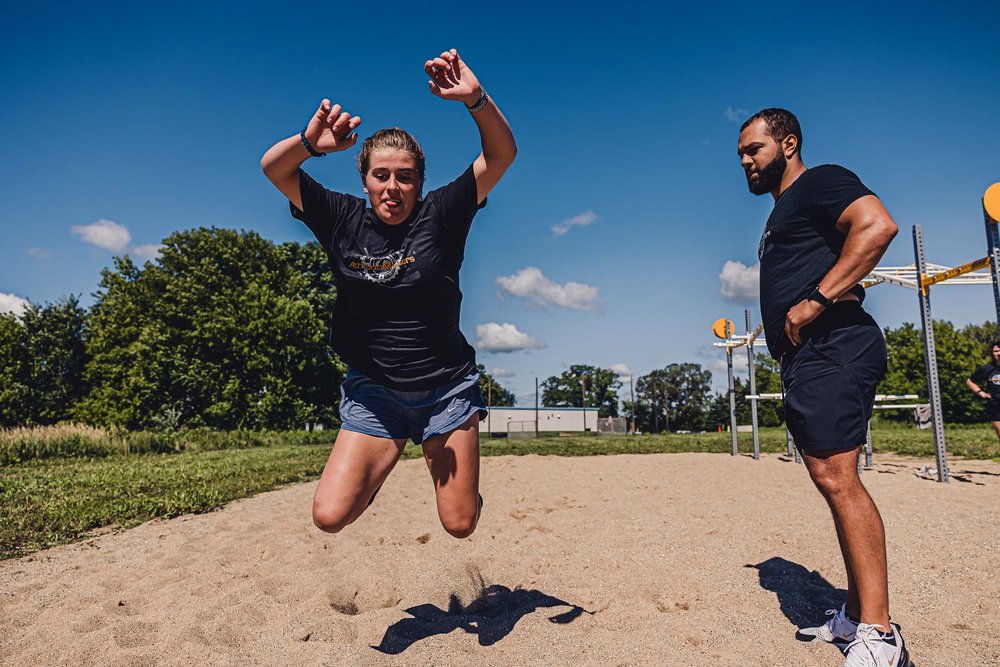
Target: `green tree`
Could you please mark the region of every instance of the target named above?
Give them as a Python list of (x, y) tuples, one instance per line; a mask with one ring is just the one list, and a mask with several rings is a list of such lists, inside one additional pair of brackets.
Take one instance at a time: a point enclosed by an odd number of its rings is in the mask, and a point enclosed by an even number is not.
[(92, 422), (138, 428), (205, 425), (221, 429), (293, 428), (307, 422), (336, 420), (337, 387), (344, 370), (327, 348), (328, 317), (334, 290), (319, 247), (277, 246), (254, 233), (204, 228), (173, 233), (166, 239), (159, 259), (140, 268), (127, 256), (115, 259), (114, 268), (104, 270), (90, 322), (87, 348), (92, 358), (85, 373), (93, 389), (78, 406), (76, 414)]
[(0, 371), (0, 421), (4, 426), (52, 424), (69, 418), (71, 407), (84, 395), (83, 370), (86, 360), (84, 345), (86, 311), (80, 307), (77, 297), (71, 296), (43, 306), (29, 305), (20, 317), (7, 314), (0, 316), (0, 357), (2, 364)]
[(970, 338), (978, 344), (983, 351), (983, 364), (991, 359), (991, 355), (990, 350), (992, 346), (1000, 337), (996, 321), (992, 320), (988, 320), (981, 324), (968, 324), (960, 330), (961, 334)]
[(494, 377), (487, 372), (483, 364), (477, 364), (480, 373), (479, 386), (483, 396), (487, 401), (488, 405), (497, 406), (515, 406), (515, 395), (510, 391), (498, 383)]
[[(971, 393), (964, 382), (976, 367), (985, 362), (982, 345), (976, 339), (956, 329), (952, 323), (936, 319), (933, 324), (943, 415), (946, 422), (955, 423), (970, 423), (984, 419), (984, 404)], [(886, 376), (879, 388), (879, 392), (892, 394), (915, 393), (922, 398), (928, 397), (928, 388), (921, 330), (910, 323), (904, 323), (901, 327), (894, 329), (886, 328), (885, 334), (888, 351), (888, 367)], [(909, 420), (910, 414), (890, 412), (884, 418), (902, 420)]]
[[(721, 392), (713, 395), (708, 404), (704, 420), (705, 430), (713, 431), (721, 427), (725, 431), (730, 425), (730, 417), (729, 398), (727, 392)], [(735, 405), (738, 425), (750, 423), (749, 412), (749, 402), (746, 398), (748, 388), (741, 378), (737, 377), (734, 380)], [(746, 422), (741, 419), (740, 414), (746, 415)]]
[(588, 365), (571, 365), (570, 369), (557, 376), (551, 376), (542, 383), (542, 405), (549, 407), (584, 407), (584, 393), (586, 397), (586, 407), (598, 407), (600, 417), (618, 417), (618, 398), (617, 391), (621, 384), (616, 373), (611, 370)]
[(30, 422), (33, 410), (31, 397), (27, 332), (21, 320), (12, 313), (0, 314), (0, 426), (11, 427)]
[(701, 430), (704, 425), (705, 412), (710, 398), (711, 372), (694, 363), (675, 363), (641, 376), (636, 383), (637, 402), (647, 407), (641, 427), (637, 421), (637, 428), (651, 432), (658, 432), (662, 430)]
[[(755, 376), (756, 390), (758, 394), (780, 394), (782, 390), (780, 371), (780, 365), (767, 354), (755, 354)], [(781, 426), (784, 422), (784, 412), (782, 400), (759, 400), (758, 405), (758, 425), (763, 426)], [(752, 420), (750, 402), (740, 397), (743, 402), (738, 413), (738, 421), (742, 424), (750, 424)], [(745, 388), (749, 389), (749, 379), (747, 379)]]
[(71, 296), (43, 306), (29, 306), (22, 316), (26, 336), (32, 408), (32, 423), (53, 424), (68, 418), (72, 407), (84, 394), (83, 372), (87, 360), (84, 341), (86, 322), (86, 311), (80, 307), (77, 297)]

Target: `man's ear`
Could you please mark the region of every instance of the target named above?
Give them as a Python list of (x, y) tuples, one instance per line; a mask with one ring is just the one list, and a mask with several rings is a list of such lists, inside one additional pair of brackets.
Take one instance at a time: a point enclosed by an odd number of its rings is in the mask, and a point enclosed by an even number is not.
[(786, 159), (787, 160), (792, 158), (797, 152), (798, 146), (798, 138), (792, 134), (788, 134), (781, 143), (781, 147)]

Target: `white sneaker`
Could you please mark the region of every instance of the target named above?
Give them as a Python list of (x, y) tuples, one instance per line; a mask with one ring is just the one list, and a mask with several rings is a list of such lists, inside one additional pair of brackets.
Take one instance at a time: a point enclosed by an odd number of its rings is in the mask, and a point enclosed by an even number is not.
[(909, 667), (913, 666), (898, 626), (892, 625), (892, 635), (884, 633), (882, 626), (862, 623), (857, 626), (856, 637), (848, 646), (845, 652), (845, 660), (841, 667)]
[(824, 625), (800, 629), (797, 634), (808, 639), (804, 641), (814, 641), (819, 640), (831, 643), (845, 644), (855, 640), (858, 624), (847, 617), (845, 604), (838, 610), (827, 610), (826, 615), (831, 617)]

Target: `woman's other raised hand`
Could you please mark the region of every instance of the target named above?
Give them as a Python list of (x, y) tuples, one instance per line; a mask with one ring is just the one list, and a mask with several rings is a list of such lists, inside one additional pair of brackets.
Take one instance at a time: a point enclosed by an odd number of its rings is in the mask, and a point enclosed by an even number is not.
[(354, 146), (358, 138), (358, 134), (353, 131), (361, 124), (361, 117), (353, 116), (343, 110), (340, 104), (331, 104), (330, 100), (324, 99), (305, 129), (306, 138), (316, 151), (324, 153), (332, 153), (346, 150)]
[(437, 96), (447, 100), (459, 100), (471, 107), (479, 101), (483, 92), (482, 87), (475, 75), (460, 57), (454, 48), (443, 53), (438, 57), (425, 61), (424, 72), (431, 78), (428, 82), (432, 93)]

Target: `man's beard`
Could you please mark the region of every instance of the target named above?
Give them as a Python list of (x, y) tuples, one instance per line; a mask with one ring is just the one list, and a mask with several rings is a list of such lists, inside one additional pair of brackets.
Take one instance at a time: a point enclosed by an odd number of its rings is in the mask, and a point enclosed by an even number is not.
[(751, 173), (747, 174), (748, 185), (750, 192), (756, 195), (762, 195), (771, 192), (779, 186), (783, 175), (787, 166), (787, 161), (783, 153), (779, 151), (774, 159), (757, 172), (759, 178), (755, 181), (750, 180)]

